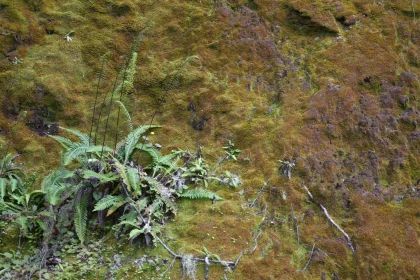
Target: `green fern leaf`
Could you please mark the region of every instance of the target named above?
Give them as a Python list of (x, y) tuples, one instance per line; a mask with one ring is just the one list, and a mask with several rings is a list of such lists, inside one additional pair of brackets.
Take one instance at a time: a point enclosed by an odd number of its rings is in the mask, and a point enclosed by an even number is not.
[(108, 195), (98, 201), (95, 206), (93, 211), (99, 211), (104, 210), (119, 203), (119, 202), (124, 200), (126, 199), (122, 196), (116, 196)]
[(72, 186), (63, 182), (69, 177), (73, 176), (74, 172), (73, 171), (69, 171), (65, 169), (61, 169), (53, 172), (44, 179), (41, 185), (41, 189), (46, 195), (46, 200), (53, 205), (57, 204), (60, 200), (60, 196), (67, 188)]
[(88, 135), (81, 132), (77, 130), (61, 127), (60, 128), (77, 136), (80, 140), (83, 145), (89, 146), (91, 142), (89, 137)]
[(125, 144), (122, 149), (120, 154), (119, 150), (119, 154), (124, 157), (124, 161), (127, 162), (139, 141), (140, 138), (144, 133), (153, 128), (159, 128), (160, 126), (151, 125), (147, 125), (145, 126), (141, 126), (138, 128), (134, 130), (127, 136), (125, 140)]
[(180, 194), (179, 193), (179, 197), (187, 198), (192, 199), (209, 199), (214, 200), (212, 199), (219, 200), (223, 200), (222, 198), (217, 195), (213, 192), (202, 189), (197, 189), (193, 190), (188, 190)]
[(84, 242), (86, 233), (87, 223), (87, 216), (88, 196), (86, 195), (81, 198), (76, 206), (76, 212), (74, 216), (74, 222), (77, 235), (82, 245)]
[(139, 183), (140, 179), (140, 176), (138, 171), (136, 168), (128, 167), (126, 168), (127, 174), (126, 172), (127, 176), (128, 182), (133, 193), (133, 196), (137, 197), (141, 196), (141, 188)]
[(124, 205), (131, 200), (128, 198), (123, 199), (125, 200), (120, 201), (115, 205), (114, 205), (110, 208), (109, 209), (106, 214), (107, 217), (111, 215), (113, 213), (119, 208)]
[(71, 146), (72, 146), (74, 142), (67, 138), (59, 136), (51, 135), (47, 135), (52, 138), (61, 144), (66, 150)]
[(7, 179), (5, 178), (0, 178), (0, 199), (3, 200), (6, 195)]
[(138, 173), (137, 169), (130, 167), (125, 166), (116, 160), (115, 165), (120, 176), (123, 180), (123, 182), (127, 187), (127, 188), (130, 193), (134, 193), (141, 192), (139, 185), (139, 181), (140, 177)]
[(148, 167), (152, 167), (156, 165), (162, 158), (162, 156), (158, 150), (149, 144), (147, 145), (138, 144), (137, 146), (136, 144), (136, 149), (138, 149), (148, 154), (152, 159), (152, 164)]
[(104, 152), (111, 153), (113, 152), (113, 149), (109, 147), (100, 145), (96, 146), (89, 146), (86, 150), (87, 153), (96, 153), (96, 154)]
[(10, 153), (8, 154), (2, 159), (1, 166), (1, 173), (4, 173), (7, 169), (8, 165), (9, 167), (11, 155)]
[(73, 159), (75, 159), (79, 157), (81, 155), (86, 154), (86, 152), (89, 147), (89, 146), (83, 143), (73, 143), (73, 145), (68, 148), (64, 155), (64, 165), (67, 165), (71, 163)]
[(134, 130), (133, 129), (132, 121), (131, 118), (130, 114), (125, 106), (121, 101), (118, 100), (114, 102), (117, 103), (119, 105), (127, 119), (127, 125), (130, 131)]
[(97, 173), (91, 170), (83, 170), (82, 174), (83, 176), (83, 178), (88, 179), (92, 177), (96, 178), (99, 180), (99, 184), (103, 184), (105, 183), (114, 181), (118, 179), (119, 177), (119, 176), (112, 173), (104, 174)]
[(134, 239), (139, 235), (145, 232), (144, 231), (143, 229), (134, 229), (132, 230), (131, 230), (129, 235), (129, 239)]
[(58, 184), (54, 187), (56, 188), (51, 189), (49, 193), (49, 197), (46, 199), (48, 200), (50, 204), (55, 205), (59, 204), (60, 201), (61, 203), (61, 194), (65, 192), (68, 189), (72, 187), (72, 185), (68, 184)]

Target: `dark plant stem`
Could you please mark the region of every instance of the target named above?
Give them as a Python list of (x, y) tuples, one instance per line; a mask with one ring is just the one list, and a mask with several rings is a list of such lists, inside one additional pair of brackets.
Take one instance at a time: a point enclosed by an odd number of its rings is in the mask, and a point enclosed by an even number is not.
[[(101, 70), (99, 74), (96, 90), (95, 97), (94, 106), (92, 114), (92, 118), (90, 131), (89, 138), (89, 146), (91, 140), (92, 134), (95, 118), (96, 109), (97, 101), (99, 93), (99, 89), (101, 81), (105, 67), (106, 63), (106, 59), (104, 58), (102, 65)], [(96, 145), (96, 142), (93, 144)], [(95, 138), (96, 140), (96, 137)]]
[[(119, 127), (119, 123), (121, 107), (119, 105), (118, 109), (117, 120), (115, 136), (114, 150), (116, 150), (116, 148), (118, 140)], [(122, 102), (122, 98), (124, 90), (125, 80), (127, 75), (127, 71), (129, 66), (129, 62), (130, 60), (128, 59), (125, 69), (123, 78), (122, 83), (121, 91), (120, 94), (119, 101)], [(112, 99), (112, 97), (110, 98)], [(112, 102), (112, 100), (110, 101)]]
[[(112, 92), (110, 99), (110, 101), (108, 113), (105, 127), (103, 140), (101, 154), (100, 153), (100, 158), (102, 158), (103, 152), (103, 148), (105, 144), (106, 138), (107, 128), (108, 130), (109, 116), (111, 111), (112, 103), (112, 99), (115, 91), (118, 78), (118, 74), (114, 82)], [(106, 101), (107, 95), (105, 95), (102, 105), (103, 108), (106, 103)], [(99, 119), (101, 115), (101, 112), (100, 112), (98, 120), (98, 124), (97, 129), (98, 131), (99, 123)], [(95, 143), (96, 141), (96, 136), (95, 138)], [(101, 110), (102, 112), (102, 107)]]
[[(95, 133), (95, 137), (94, 142), (96, 146), (97, 141), (98, 131), (99, 129), (100, 119), (102, 115), (102, 111), (105, 106), (107, 97), (110, 89), (108, 89), (107, 93), (105, 95), (101, 104), (97, 121), (96, 126)], [(113, 89), (112, 89), (114, 92), (118, 78), (118, 75), (117, 75), (112, 86)]]

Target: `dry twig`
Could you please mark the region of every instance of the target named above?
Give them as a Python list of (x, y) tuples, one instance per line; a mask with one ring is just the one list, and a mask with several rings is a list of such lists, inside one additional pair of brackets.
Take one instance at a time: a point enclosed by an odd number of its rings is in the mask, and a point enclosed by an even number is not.
[(312, 247), (311, 253), (308, 261), (304, 268), (302, 269), (302, 273), (303, 272), (308, 268), (313, 256), (314, 251), (315, 247), (315, 242)]
[(319, 205), (324, 214), (331, 223), (343, 234), (352, 252), (355, 253), (355, 250), (352, 243), (350, 236), (334, 221), (328, 213), (327, 209), (321, 204), (317, 203), (314, 199), (313, 196), (309, 190), (304, 184), (303, 186), (307, 192), (311, 199), (313, 201)]

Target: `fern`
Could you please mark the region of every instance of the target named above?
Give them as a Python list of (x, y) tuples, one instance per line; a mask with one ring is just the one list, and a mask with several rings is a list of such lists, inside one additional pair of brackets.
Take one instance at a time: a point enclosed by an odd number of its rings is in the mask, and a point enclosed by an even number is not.
[(144, 133), (153, 128), (159, 128), (160, 126), (151, 125), (147, 125), (145, 126), (141, 126), (138, 128), (134, 130), (127, 136), (125, 140), (125, 144), (122, 148), (122, 151), (119, 151), (120, 155), (125, 157), (124, 158), (124, 163), (126, 163), (129, 159), (131, 155), (139, 141), (140, 138)]
[(10, 166), (10, 161), (9, 161), (11, 157), (11, 154), (10, 153), (8, 154), (2, 159), (1, 166), (1, 171), (2, 175), (7, 171), (9, 164)]
[(74, 172), (65, 169), (61, 169), (53, 172), (44, 179), (41, 185), (41, 191), (45, 192), (47, 201), (53, 205), (55, 205), (59, 202), (61, 198), (60, 196), (67, 188), (72, 186), (63, 182), (69, 177), (73, 176)]
[(89, 146), (91, 142), (90, 143), (90, 139), (88, 135), (77, 130), (61, 127), (60, 128), (77, 136), (80, 140), (83, 145)]
[(139, 144), (137, 146), (136, 144), (136, 149), (138, 149), (148, 154), (152, 159), (152, 166), (156, 165), (162, 158), (162, 156), (158, 150), (151, 145), (147, 145)]
[(0, 178), (0, 199), (3, 200), (6, 195), (7, 179), (5, 178)]
[(114, 164), (123, 182), (127, 187), (127, 190), (130, 192), (135, 189), (136, 189), (136, 183), (135, 179), (131, 176), (128, 175), (127, 168), (130, 168), (123, 165), (118, 161), (116, 160), (115, 164)]
[(71, 163), (73, 159), (79, 158), (80, 155), (86, 154), (86, 152), (89, 147), (88, 145), (81, 143), (73, 143), (67, 150), (64, 155), (64, 165), (67, 165)]
[(127, 109), (124, 104), (120, 101), (116, 100), (118, 101), (115, 101), (120, 107), (122, 110), (127, 119), (127, 125), (129, 130), (132, 131), (133, 129), (131, 117)]
[(130, 239), (132, 240), (139, 236), (140, 234), (144, 233), (144, 230), (142, 229), (134, 229), (130, 231), (129, 238)]
[(105, 183), (114, 181), (118, 179), (119, 178), (118, 175), (112, 173), (106, 174), (102, 174), (95, 172), (91, 170), (83, 170), (82, 174), (84, 179), (88, 179), (92, 177), (96, 178), (99, 180), (99, 184), (103, 184)]
[(77, 235), (82, 245), (84, 242), (86, 233), (87, 223), (87, 216), (88, 196), (84, 195), (79, 201), (76, 206), (76, 212), (74, 216), (74, 221), (76, 232)]
[(219, 200), (223, 200), (222, 198), (217, 195), (213, 192), (202, 189), (196, 189), (194, 190), (188, 190), (183, 192), (178, 195), (180, 197), (192, 199), (209, 199), (214, 200), (212, 199)]
[(126, 199), (122, 196), (121, 195), (117, 196), (107, 195), (96, 203), (96, 204), (93, 211), (99, 211), (104, 210), (119, 203), (119, 202), (124, 200)]
[(54, 139), (62, 145), (66, 150), (71, 146), (72, 146), (74, 142), (67, 138), (59, 136), (51, 135), (47, 135), (50, 137)]

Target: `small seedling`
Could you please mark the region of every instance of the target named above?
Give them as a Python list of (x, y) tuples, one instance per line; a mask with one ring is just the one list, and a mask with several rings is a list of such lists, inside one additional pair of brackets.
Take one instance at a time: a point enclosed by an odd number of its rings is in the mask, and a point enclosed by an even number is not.
[(234, 143), (230, 140), (228, 141), (228, 145), (222, 148), (226, 151), (224, 152), (228, 155), (226, 155), (226, 159), (228, 159), (232, 158), (233, 160), (237, 160), (237, 158), (241, 152), (241, 150), (236, 148), (235, 147)]

